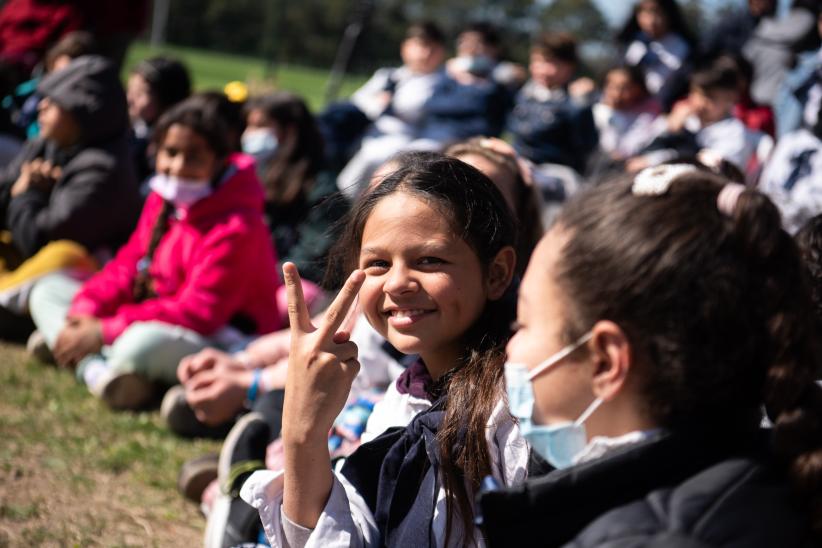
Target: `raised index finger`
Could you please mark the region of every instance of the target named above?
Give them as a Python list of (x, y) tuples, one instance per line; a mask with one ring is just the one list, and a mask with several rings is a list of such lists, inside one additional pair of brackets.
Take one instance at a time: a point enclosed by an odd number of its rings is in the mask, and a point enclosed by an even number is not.
[(331, 304), (327, 309), (323, 323), (320, 328), (322, 338), (332, 338), (343, 322), (349, 310), (357, 297), (360, 288), (365, 279), (365, 273), (360, 270), (354, 270), (347, 280), (339, 293)]
[(291, 332), (299, 331), (306, 332), (311, 332), (313, 329), (303, 293), (301, 281), (296, 265), (290, 262), (286, 262), (283, 266), (284, 281), (285, 281), (288, 305), (287, 306)]

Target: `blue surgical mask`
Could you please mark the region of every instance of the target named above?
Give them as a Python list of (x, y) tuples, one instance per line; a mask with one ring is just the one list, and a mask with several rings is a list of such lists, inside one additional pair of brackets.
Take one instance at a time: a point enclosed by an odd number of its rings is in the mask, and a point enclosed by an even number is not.
[(199, 180), (187, 179), (171, 175), (161, 174), (158, 173), (151, 178), (149, 182), (150, 189), (160, 195), (163, 199), (172, 203), (176, 208), (184, 208), (188, 207), (212, 194), (213, 190), (208, 180)]
[(273, 129), (269, 128), (255, 128), (247, 129), (243, 134), (241, 140), (241, 144), (243, 152), (254, 157), (257, 165), (258, 174), (261, 174), (266, 164), (273, 156), (278, 148), (278, 140)]
[(600, 398), (595, 399), (577, 420), (548, 426), (534, 424), (532, 417), (534, 402), (533, 379), (561, 361), (589, 340), (593, 333), (588, 332), (573, 343), (565, 347), (542, 362), (530, 372), (525, 364), (505, 362), (505, 376), (509, 405), (512, 414), (519, 420), (521, 432), (535, 451), (557, 469), (567, 468), (573, 464), (575, 459), (587, 445), (587, 434), (583, 423), (599, 406), (604, 401)]

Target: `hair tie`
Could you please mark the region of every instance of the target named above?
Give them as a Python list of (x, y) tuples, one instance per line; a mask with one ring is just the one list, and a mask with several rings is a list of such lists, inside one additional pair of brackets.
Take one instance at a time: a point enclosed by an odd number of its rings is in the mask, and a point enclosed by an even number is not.
[(684, 174), (698, 171), (697, 167), (691, 164), (662, 164), (662, 165), (646, 168), (639, 172), (634, 178), (632, 188), (632, 193), (637, 196), (657, 196), (666, 194), (672, 182), (680, 176)]
[(717, 206), (720, 212), (729, 217), (732, 217), (740, 195), (748, 188), (744, 185), (739, 183), (727, 183), (720, 191), (717, 198)]

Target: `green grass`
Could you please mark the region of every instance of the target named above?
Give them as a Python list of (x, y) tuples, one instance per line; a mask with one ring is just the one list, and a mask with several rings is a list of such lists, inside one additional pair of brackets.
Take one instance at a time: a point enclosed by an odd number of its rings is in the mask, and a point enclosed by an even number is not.
[(199, 543), (204, 524), (194, 505), (183, 500), (176, 490), (176, 478), (183, 461), (219, 449), (219, 442), (179, 439), (166, 429), (157, 411), (134, 413), (117, 413), (109, 411), (76, 382), (72, 374), (28, 360), (20, 347), (0, 344), (0, 546), (34, 544), (130, 546)]
[[(280, 89), (290, 91), (304, 97), (315, 113), (323, 107), (325, 89), (329, 73), (327, 70), (285, 65), (277, 67), (273, 74), (267, 75), (264, 61), (259, 58), (226, 54), (187, 48), (168, 46), (156, 49), (145, 43), (135, 43), (130, 49), (124, 67), (125, 74), (140, 60), (163, 53), (179, 59), (187, 65), (193, 77), (193, 83), (196, 91), (222, 89), (226, 83), (236, 80), (247, 83), (252, 93), (256, 90), (262, 92), (273, 89)], [(347, 97), (365, 81), (366, 77), (354, 75), (345, 79), (339, 97)]]

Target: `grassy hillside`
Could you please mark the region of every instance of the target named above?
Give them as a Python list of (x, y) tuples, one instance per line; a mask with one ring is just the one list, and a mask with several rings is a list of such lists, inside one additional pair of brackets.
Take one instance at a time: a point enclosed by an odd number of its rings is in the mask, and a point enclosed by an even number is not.
[[(298, 94), (306, 98), (310, 106), (315, 112), (323, 106), (325, 90), (329, 72), (321, 69), (292, 66), (278, 66), (271, 73), (267, 73), (263, 59), (171, 46), (155, 49), (144, 43), (138, 43), (131, 47), (124, 68), (126, 72), (138, 61), (155, 55), (164, 54), (178, 58), (187, 64), (193, 76), (195, 90), (222, 89), (227, 82), (237, 80), (247, 83), (252, 91), (257, 90), (262, 92), (273, 89), (284, 89)], [(364, 76), (350, 76), (345, 81), (340, 93), (341, 97), (349, 95), (366, 80)]]

